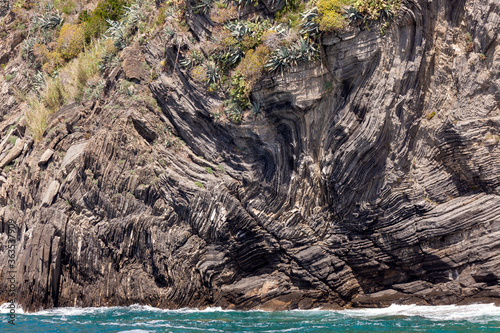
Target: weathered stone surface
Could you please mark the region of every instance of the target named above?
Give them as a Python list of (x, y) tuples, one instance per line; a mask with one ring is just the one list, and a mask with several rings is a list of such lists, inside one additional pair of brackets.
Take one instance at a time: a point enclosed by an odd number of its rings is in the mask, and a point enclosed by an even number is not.
[[(52, 306), (95, 306), (139, 304), (173, 308), (213, 306), (274, 309), (361, 306), (385, 306), (395, 303), (441, 304), (500, 301), (500, 145), (497, 140), (500, 122), (500, 49), (496, 39), (500, 30), (496, 1), (467, 1), (451, 6), (449, 1), (406, 0), (397, 19), (383, 36), (378, 26), (363, 30), (355, 28), (342, 34), (323, 38), (322, 61), (298, 67), (282, 75), (265, 77), (256, 87), (252, 97), (261, 103), (263, 112), (258, 116), (247, 116), (240, 126), (212, 118), (210, 113), (223, 102), (191, 79), (184, 69), (173, 66), (147, 85), (136, 83), (136, 92), (150, 89), (161, 108), (161, 114), (151, 111), (146, 102), (118, 93), (117, 86), (129, 74), (113, 71), (99, 105), (70, 108), (75, 113), (67, 121), (57, 120), (69, 111), (62, 108), (49, 123), (45, 139), (25, 152), (18, 168), (9, 172), (0, 191), (0, 203), (3, 207), (0, 242), (5, 243), (6, 213), (14, 217), (19, 232), (17, 252), (19, 289), (18, 300), (27, 311)], [(174, 63), (176, 46), (159, 34), (133, 52), (152, 68), (161, 68), (161, 60)], [(49, 207), (38, 207), (52, 180), (60, 184), (58, 193)], [(49, 146), (56, 151), (46, 168), (37, 168), (38, 158)], [(0, 285), (5, 284), (6, 257), (0, 248)], [(474, 52), (465, 52), (465, 33), (470, 32), (475, 42)], [(199, 37), (209, 27), (198, 22)], [(0, 301), (7, 297), (0, 287)], [(479, 61), (480, 51), (487, 57)]]
[(54, 151), (53, 150), (49, 148), (43, 153), (39, 161), (38, 162), (38, 166), (42, 166), (48, 163), (48, 162), (54, 153)]
[(70, 147), (67, 151), (61, 164), (60, 169), (64, 169), (68, 166), (72, 164), (76, 159), (82, 155), (87, 145), (87, 141), (82, 143), (76, 144)]
[(147, 75), (143, 65), (145, 63), (145, 59), (140, 49), (140, 44), (136, 43), (131, 46), (125, 48), (120, 56), (122, 61), (122, 67), (124, 72), (127, 79), (132, 80), (136, 80), (140, 81), (144, 79)]
[(150, 143), (157, 139), (158, 137), (157, 133), (152, 129), (153, 125), (154, 124), (148, 124), (146, 120), (139, 116), (135, 115), (134, 114), (131, 118), (134, 127), (137, 131), (144, 139)]
[(43, 206), (41, 207), (46, 207), (51, 205), (59, 190), (60, 186), (59, 182), (57, 180), (53, 180), (49, 185), (43, 196), (41, 205)]
[(10, 151), (7, 154), (0, 162), (0, 168), (2, 168), (7, 165), (9, 164), (21, 154), (23, 150), (25, 145), (25, 141), (21, 139), (17, 139), (14, 145)]

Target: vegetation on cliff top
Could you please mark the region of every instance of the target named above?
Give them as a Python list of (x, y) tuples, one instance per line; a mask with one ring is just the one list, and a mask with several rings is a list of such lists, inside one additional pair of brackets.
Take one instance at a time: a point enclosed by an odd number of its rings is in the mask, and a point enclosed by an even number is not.
[[(257, 5), (258, 1), (229, 0), (196, 0), (189, 2), (182, 0), (157, 1), (149, 0), (101, 0), (92, 8), (71, 0), (49, 0), (35, 5), (17, 6), (14, 10), (32, 12), (31, 20), (27, 21), (29, 36), (22, 44), (22, 55), (34, 72), (32, 83), (33, 90), (26, 96), (28, 125), (36, 140), (41, 140), (46, 127), (48, 116), (66, 103), (97, 98), (102, 90), (102, 72), (119, 64), (118, 55), (121, 50), (135, 41), (145, 42), (157, 33), (165, 35), (169, 43), (178, 49), (175, 67), (184, 69), (192, 78), (205, 86), (208, 92), (216, 94), (225, 101), (223, 110), (214, 112), (214, 119), (227, 119), (235, 123), (241, 122), (245, 110), (252, 110), (254, 114), (260, 113), (260, 106), (251, 102), (251, 91), (266, 72), (276, 72), (282, 75), (288, 68), (319, 59), (320, 39), (322, 34), (341, 31), (349, 25), (358, 25), (366, 27), (374, 21), (391, 19), (400, 6), (400, 0), (290, 0), (272, 16), (244, 14), (245, 7)], [(211, 20), (214, 26), (209, 39), (197, 40), (191, 33), (186, 14), (204, 16)], [(154, 81), (159, 75), (151, 68), (150, 78)]]

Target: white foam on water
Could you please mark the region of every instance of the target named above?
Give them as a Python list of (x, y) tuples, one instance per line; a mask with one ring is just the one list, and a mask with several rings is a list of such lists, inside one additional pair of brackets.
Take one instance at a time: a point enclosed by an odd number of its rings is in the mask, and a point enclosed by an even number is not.
[(62, 307), (60, 308), (53, 308), (39, 311), (31, 313), (28, 313), (28, 315), (51, 316), (78, 316), (95, 314), (100, 313), (104, 313), (114, 309), (119, 309), (119, 307), (90, 307), (86, 308), (70, 307)]
[[(0, 305), (0, 314), (6, 314), (10, 313), (11, 308), (9, 306), (12, 304), (10, 303), (4, 303)], [(24, 314), (24, 311), (21, 306), (16, 303), (14, 303), (15, 305), (15, 313), (18, 314)]]
[[(304, 310), (297, 310), (285, 311), (291, 313), (320, 313), (329, 314), (334, 313), (353, 318), (369, 320), (379, 318), (397, 316), (412, 317), (416, 316), (439, 321), (450, 321), (463, 320), (476, 321), (487, 320), (500, 321), (500, 307), (490, 304), (454, 305), (431, 306), (409, 305), (392, 305), (386, 308), (373, 308), (337, 310), (322, 310), (318, 309)], [(128, 307), (99, 307), (77, 308), (70, 307), (49, 309), (27, 314), (28, 315), (55, 316), (64, 317), (90, 315), (104, 314), (115, 311), (159, 312), (167, 314), (200, 313), (231, 312), (240, 312), (235, 310), (225, 310), (219, 307), (211, 307), (203, 309), (184, 308), (175, 310), (161, 309), (146, 305), (141, 305), (135, 304)], [(11, 310), (6, 307), (10, 304), (6, 303), (0, 306), (0, 313), (7, 313)], [(24, 313), (21, 307), (17, 307), (16, 313)], [(263, 310), (251, 310), (246, 312), (267, 312)]]
[(130, 330), (120, 331), (117, 333), (149, 333), (152, 331), (148, 331), (139, 329), (133, 329), (135, 330)]
[(500, 308), (491, 303), (491, 304), (454, 305), (429, 306), (411, 305), (392, 305), (386, 308), (366, 309), (355, 309), (339, 310), (331, 311), (349, 317), (371, 319), (392, 316), (400, 316), (411, 317), (416, 316), (439, 321), (476, 320), (486, 319), (491, 320), (500, 320)]

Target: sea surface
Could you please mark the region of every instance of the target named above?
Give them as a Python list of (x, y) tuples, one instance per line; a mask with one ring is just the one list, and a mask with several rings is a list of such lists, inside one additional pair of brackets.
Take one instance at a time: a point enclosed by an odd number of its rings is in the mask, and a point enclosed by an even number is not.
[(490, 304), (459, 306), (433, 306), (395, 305), (381, 309), (362, 309), (331, 311), (319, 310), (299, 310), (275, 312), (255, 311), (234, 311), (211, 308), (203, 310), (184, 309), (178, 310), (163, 310), (151, 307), (135, 305), (128, 307), (86, 308), (60, 308), (25, 314), (19, 308), (16, 317), (16, 326), (8, 324), (7, 310), (4, 303), (0, 308), (1, 315), (0, 332), (110, 332), (133, 333), (156, 332), (471, 332), (500, 332), (500, 308)]

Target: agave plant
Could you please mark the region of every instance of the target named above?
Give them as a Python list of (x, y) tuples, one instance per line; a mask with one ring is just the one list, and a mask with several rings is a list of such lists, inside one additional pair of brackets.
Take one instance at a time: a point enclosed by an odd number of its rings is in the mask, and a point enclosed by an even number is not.
[(21, 53), (23, 58), (33, 62), (35, 61), (35, 57), (33, 53), (33, 49), (35, 45), (40, 43), (40, 42), (39, 38), (35, 37), (30, 37), (26, 39), (25, 39), (21, 47)]
[(40, 90), (44, 88), (46, 84), (46, 82), (42, 72), (38, 71), (37, 72), (33, 77), (32, 82), (34, 89), (36, 90)]
[(212, 0), (199, 0), (195, 5), (193, 8), (194, 8), (196, 12), (201, 13), (206, 15), (209, 14), (212, 3)]
[(206, 66), (207, 81), (207, 85), (216, 84), (220, 79), (220, 74), (219, 69), (214, 62), (208, 62)]
[(193, 67), (194, 65), (194, 63), (191, 58), (187, 57), (185, 58), (179, 62), (180, 65), (187, 69), (189, 69)]
[(261, 104), (255, 101), (253, 101), (250, 106), (250, 110), (251, 110), (253, 114), (257, 115), (258, 114), (262, 112)]
[(350, 7), (346, 9), (344, 9), (345, 15), (344, 13), (344, 17), (348, 22), (350, 24), (351, 24), (363, 19), (363, 16), (359, 13), (355, 7)]
[(241, 21), (236, 21), (238, 22), (230, 22), (226, 23), (225, 27), (230, 31), (233, 37), (241, 39), (242, 38), (246, 35), (249, 34), (250, 30), (245, 23)]
[(390, 20), (392, 20), (394, 16), (394, 14), (391, 8), (384, 7), (381, 11), (381, 18), (386, 18)]
[(198, 50), (191, 50), (185, 57), (184, 59), (180, 61), (180, 64), (184, 67), (188, 69), (189, 69), (194, 66), (201, 65), (204, 59), (203, 53)]
[(279, 69), (282, 75), (285, 69), (291, 66), (292, 59), (292, 55), (289, 48), (282, 46), (274, 51), (267, 62), (264, 67), (269, 69), (269, 71), (275, 71)]
[(299, 40), (295, 47), (294, 46), (295, 52), (294, 56), (295, 56), (294, 62), (295, 61), (296, 63), (310, 61), (316, 60), (319, 55), (319, 49), (315, 47), (314, 44), (310, 43), (309, 40), (299, 39)]
[(258, 2), (258, 0), (233, 0), (234, 3), (239, 6), (247, 6), (251, 4), (252, 4), (256, 5)]
[(240, 47), (236, 46), (232, 46), (217, 52), (217, 53), (213, 55), (214, 60), (221, 65), (222, 68), (230, 68), (237, 64), (244, 56), (244, 54), (240, 48)]
[(132, 25), (132, 26), (136, 26), (140, 21), (144, 20), (144, 16), (141, 10), (140, 4), (136, 3), (135, 3), (128, 7), (124, 6), (125, 12), (125, 17), (128, 23)]
[(232, 65), (236, 65), (244, 56), (244, 53), (238, 48), (232, 48), (225, 54), (227, 55), (226, 60), (227, 58), (227, 63), (232, 66)]
[(285, 47), (283, 46), (273, 52), (264, 67), (271, 71), (275, 71), (279, 70), (282, 74), (285, 69), (289, 67), (294, 66), (300, 63), (315, 60), (319, 55), (319, 50), (308, 40), (300, 39), (296, 44), (289, 47)]
[(121, 50), (121, 49), (125, 48), (126, 44), (125, 27), (123, 21), (114, 21), (107, 19), (107, 21), (110, 26), (107, 30), (105, 34), (106, 37), (112, 39), (116, 48)]
[(44, 30), (51, 29), (60, 25), (63, 21), (62, 15), (57, 10), (54, 12), (50, 12), (46, 14), (48, 15), (42, 16), (35, 16), (33, 20), (34, 26), (36, 28), (40, 28)]
[(277, 24), (269, 28), (269, 31), (273, 31), (277, 33), (279, 35), (284, 36), (287, 32), (287, 30), (285, 26), (281, 24)]
[(167, 26), (164, 30), (165, 33), (168, 37), (173, 38), (176, 33), (176, 32), (171, 26)]
[(53, 10), (53, 3), (51, 2), (47, 2), (44, 4), (44, 8), (43, 8), (45, 12), (49, 12)]
[(319, 25), (317, 24), (318, 18), (319, 17), (317, 7), (315, 7), (303, 13), (301, 13), (302, 20), (300, 33), (301, 35), (305, 35), (313, 37), (313, 38), (319, 35)]
[(224, 111), (227, 117), (234, 123), (240, 123), (242, 119), (242, 110), (238, 103), (234, 101), (230, 101), (226, 107), (225, 107)]

